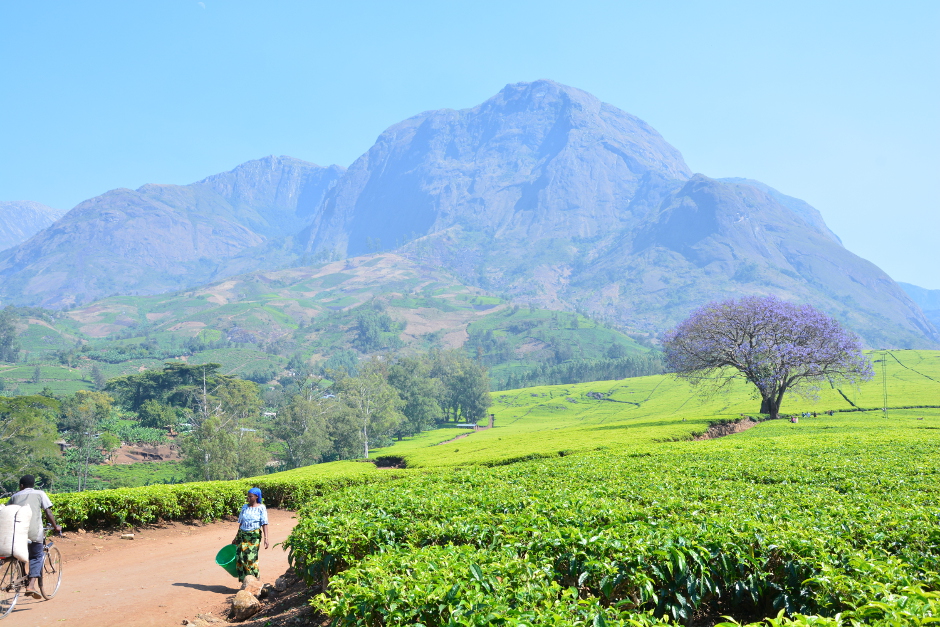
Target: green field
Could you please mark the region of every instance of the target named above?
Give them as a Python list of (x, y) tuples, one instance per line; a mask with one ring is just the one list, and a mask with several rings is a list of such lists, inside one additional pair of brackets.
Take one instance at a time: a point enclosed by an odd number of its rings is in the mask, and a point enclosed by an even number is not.
[(926, 625), (940, 616), (940, 351), (871, 352), (877, 377), (856, 389), (821, 388), (815, 400), (789, 396), (781, 410), (800, 419), (765, 421), (731, 437), (691, 441), (710, 426), (755, 416), (759, 402), (743, 384), (707, 400), (669, 375), (494, 393), (495, 429), (439, 429), (397, 442), (374, 455), (407, 467), (389, 470), (360, 461), (324, 464), (239, 482), (173, 485), (55, 496), (70, 526), (118, 521), (145, 522), (157, 516), (214, 518), (237, 506), (245, 485), (261, 484), (270, 503), (300, 509), (298, 526), (287, 544), (294, 564), (312, 585), (330, 584), (312, 603), (335, 625), (649, 625), (660, 623), (712, 625), (728, 617), (743, 624), (771, 617), (780, 625)]
[[(711, 423), (738, 419), (743, 415), (756, 415), (760, 404), (753, 396), (751, 387), (743, 383), (710, 398), (702, 398), (687, 384), (672, 377), (659, 375), (604, 382), (583, 383), (565, 386), (546, 386), (493, 393), (496, 429), (477, 432), (446, 447), (416, 447), (410, 442), (375, 451), (376, 455), (402, 456), (409, 467), (492, 464), (528, 457), (592, 450), (602, 447), (626, 450), (638, 444), (687, 436), (705, 431)], [(885, 419), (880, 411), (863, 412), (867, 420), (908, 421), (924, 416), (934, 416), (940, 409), (940, 351), (909, 351), (887, 351), (886, 372), (889, 410)], [(874, 410), (882, 406), (884, 386), (881, 377), (883, 352), (869, 352), (878, 376), (857, 388), (836, 389), (829, 387), (818, 390), (816, 399), (806, 399), (793, 394), (787, 396), (781, 409), (785, 413)], [(931, 406), (935, 409), (891, 409), (911, 406)], [(594, 398), (588, 394), (603, 394), (603, 398)]]

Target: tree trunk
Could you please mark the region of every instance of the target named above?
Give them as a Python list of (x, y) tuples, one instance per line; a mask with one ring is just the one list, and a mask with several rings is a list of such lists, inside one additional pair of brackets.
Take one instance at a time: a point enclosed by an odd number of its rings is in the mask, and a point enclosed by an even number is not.
[(771, 419), (775, 419), (779, 418), (779, 403), (774, 399), (762, 398), (760, 412), (762, 414), (769, 414)]

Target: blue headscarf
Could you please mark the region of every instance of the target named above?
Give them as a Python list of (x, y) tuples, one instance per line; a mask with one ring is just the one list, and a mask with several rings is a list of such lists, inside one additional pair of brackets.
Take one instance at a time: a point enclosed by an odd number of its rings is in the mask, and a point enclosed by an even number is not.
[(257, 496), (258, 500), (258, 503), (261, 504), (262, 502), (262, 492), (260, 488), (254, 487), (248, 491), (249, 494), (253, 494)]

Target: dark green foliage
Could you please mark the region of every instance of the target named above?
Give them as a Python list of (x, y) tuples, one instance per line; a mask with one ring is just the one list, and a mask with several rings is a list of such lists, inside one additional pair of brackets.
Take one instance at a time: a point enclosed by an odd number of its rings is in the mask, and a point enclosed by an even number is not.
[(59, 401), (41, 396), (18, 396), (16, 397), (0, 397), (0, 486), (7, 490), (16, 489), (18, 477), (27, 472), (53, 479), (49, 464), (57, 457), (57, 448), (54, 442), (56, 438), (56, 418), (59, 408)]
[(399, 359), (388, 368), (388, 381), (398, 392), (404, 402), (401, 411), (405, 418), (396, 429), (396, 436), (411, 436), (432, 427), (443, 415), (440, 403), (445, 394), (444, 384), (441, 380), (431, 376), (432, 364), (429, 359), (418, 357), (407, 357)]
[(139, 407), (138, 414), (140, 427), (164, 431), (176, 427), (180, 421), (176, 408), (165, 405), (155, 400), (147, 400)]
[(62, 404), (61, 426), (69, 446), (66, 459), (68, 475), (76, 479), (75, 487), (79, 491), (87, 489), (90, 467), (102, 461), (98, 437), (101, 430), (100, 425), (109, 418), (112, 398), (101, 392), (80, 391), (73, 396), (65, 399)]
[(580, 360), (554, 365), (539, 366), (531, 369), (511, 372), (505, 378), (494, 381), (494, 390), (514, 389), (539, 385), (567, 384), (594, 381), (614, 380), (658, 374), (664, 371), (659, 353), (647, 353), (625, 357), (609, 359)]
[(242, 377), (259, 384), (265, 384), (277, 378), (278, 375), (281, 369), (271, 366), (250, 371)]
[(167, 362), (162, 370), (150, 370), (137, 374), (118, 377), (107, 382), (106, 391), (115, 396), (119, 404), (132, 412), (139, 412), (142, 405), (147, 401), (157, 401), (164, 404), (191, 409), (195, 407), (204, 387), (210, 390), (233, 378), (217, 373), (221, 366), (213, 363), (189, 365), (178, 362)]
[(404, 328), (404, 324), (394, 321), (388, 314), (384, 306), (378, 300), (362, 306), (356, 310), (355, 336), (351, 344), (358, 350), (365, 353), (400, 348), (403, 344), (398, 335)]
[(141, 343), (125, 345), (113, 344), (89, 349), (82, 352), (90, 359), (97, 361), (115, 364), (141, 359), (155, 359), (160, 360), (176, 358), (182, 352), (179, 347), (162, 348), (154, 344)]
[(444, 412), (445, 420), (459, 422), (476, 422), (484, 418), (491, 403), (489, 391), (489, 381), (486, 370), (481, 364), (468, 358), (458, 351), (445, 351), (434, 354), (431, 369), (431, 376), (440, 379), (444, 389), (440, 404)]
[(186, 478), (180, 463), (173, 461), (166, 462), (141, 462), (132, 464), (102, 465), (95, 468), (92, 472), (92, 478), (103, 483), (105, 488), (121, 488), (180, 483)]
[(359, 365), (359, 358), (356, 352), (349, 350), (340, 350), (319, 365), (319, 370), (321, 374), (326, 375), (331, 372), (338, 371), (342, 371), (346, 373), (350, 376), (357, 376)]
[(0, 311), (0, 361), (14, 362), (18, 361), (20, 348), (15, 325), (16, 317), (12, 308), (9, 306)]
[(94, 364), (91, 369), (91, 377), (96, 389), (99, 390), (104, 390), (106, 385), (107, 381), (98, 364)]
[(284, 470), (291, 469), (318, 463), (335, 452), (330, 426), (337, 427), (337, 419), (342, 410), (334, 396), (324, 392), (315, 381), (306, 386), (277, 411), (269, 430), (271, 436), (281, 443), (281, 451), (279, 456)]

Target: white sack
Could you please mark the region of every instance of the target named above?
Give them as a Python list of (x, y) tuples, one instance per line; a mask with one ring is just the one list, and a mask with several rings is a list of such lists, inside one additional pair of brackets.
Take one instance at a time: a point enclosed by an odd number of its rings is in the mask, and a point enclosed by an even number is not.
[(7, 557), (12, 556), (23, 562), (28, 562), (28, 534), (32, 513), (30, 506), (7, 505), (0, 509), (0, 557)]

